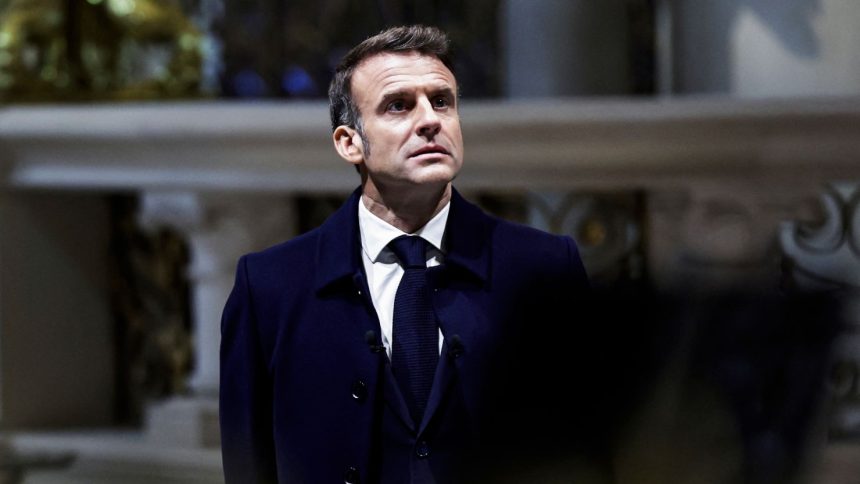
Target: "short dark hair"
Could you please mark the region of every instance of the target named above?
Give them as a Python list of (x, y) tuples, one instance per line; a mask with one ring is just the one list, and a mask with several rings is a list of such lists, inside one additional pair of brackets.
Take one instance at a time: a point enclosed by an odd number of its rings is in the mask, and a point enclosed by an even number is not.
[(356, 68), (365, 59), (378, 54), (416, 51), (421, 54), (435, 56), (453, 73), (453, 64), (448, 36), (437, 27), (418, 25), (409, 25), (389, 28), (363, 41), (346, 54), (337, 67), (329, 88), (330, 114), (333, 132), (338, 126), (343, 125), (357, 129), (360, 135), (364, 138), (361, 126), (360, 113), (353, 99), (351, 88), (351, 79)]

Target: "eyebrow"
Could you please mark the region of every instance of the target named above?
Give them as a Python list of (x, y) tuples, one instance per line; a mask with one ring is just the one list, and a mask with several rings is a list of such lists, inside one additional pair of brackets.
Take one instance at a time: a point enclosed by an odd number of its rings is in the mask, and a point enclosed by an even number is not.
[[(383, 95), (378, 105), (379, 109), (385, 106), (391, 101), (398, 98), (408, 98), (413, 96), (413, 92), (410, 90), (398, 90), (383, 94)], [(432, 96), (443, 94), (450, 97), (456, 101), (456, 95), (452, 89), (446, 86), (432, 91)]]
[(443, 94), (449, 96), (456, 101), (457, 97), (455, 93), (454, 90), (449, 87), (445, 87), (435, 91), (438, 94)]
[(383, 94), (381, 99), (377, 106), (381, 108), (385, 106), (391, 101), (398, 98), (405, 97), (409, 97), (411, 92), (404, 90), (398, 90)]

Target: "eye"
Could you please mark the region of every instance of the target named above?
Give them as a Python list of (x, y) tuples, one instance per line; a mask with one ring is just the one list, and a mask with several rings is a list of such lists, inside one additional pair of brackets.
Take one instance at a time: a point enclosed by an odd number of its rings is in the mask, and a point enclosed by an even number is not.
[(402, 100), (396, 100), (389, 103), (386, 110), (390, 112), (402, 112), (407, 108), (406, 103)]
[(443, 109), (449, 107), (450, 103), (448, 98), (445, 96), (436, 96), (432, 101), (433, 107), (437, 109)]

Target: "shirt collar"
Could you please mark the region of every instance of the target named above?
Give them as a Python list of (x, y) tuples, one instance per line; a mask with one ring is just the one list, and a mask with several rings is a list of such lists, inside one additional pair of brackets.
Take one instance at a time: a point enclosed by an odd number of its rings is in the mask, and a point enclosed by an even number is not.
[[(394, 238), (408, 234), (389, 224), (368, 210), (361, 198), (358, 204), (358, 218), (362, 247), (371, 261), (377, 262), (381, 253)], [(420, 236), (435, 247), (439, 251), (444, 253), (442, 242), (450, 208), (450, 200), (434, 217), (412, 235)]]

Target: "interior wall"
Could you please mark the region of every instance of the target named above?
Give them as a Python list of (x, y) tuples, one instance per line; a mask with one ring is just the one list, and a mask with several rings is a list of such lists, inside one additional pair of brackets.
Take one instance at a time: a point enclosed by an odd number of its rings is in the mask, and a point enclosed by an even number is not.
[(106, 198), (88, 194), (15, 192), (0, 195), (0, 405), (0, 422), (4, 428), (60, 427), (109, 424), (113, 419), (114, 388), (112, 328), (109, 301), (107, 260), (109, 237), (109, 213)]

